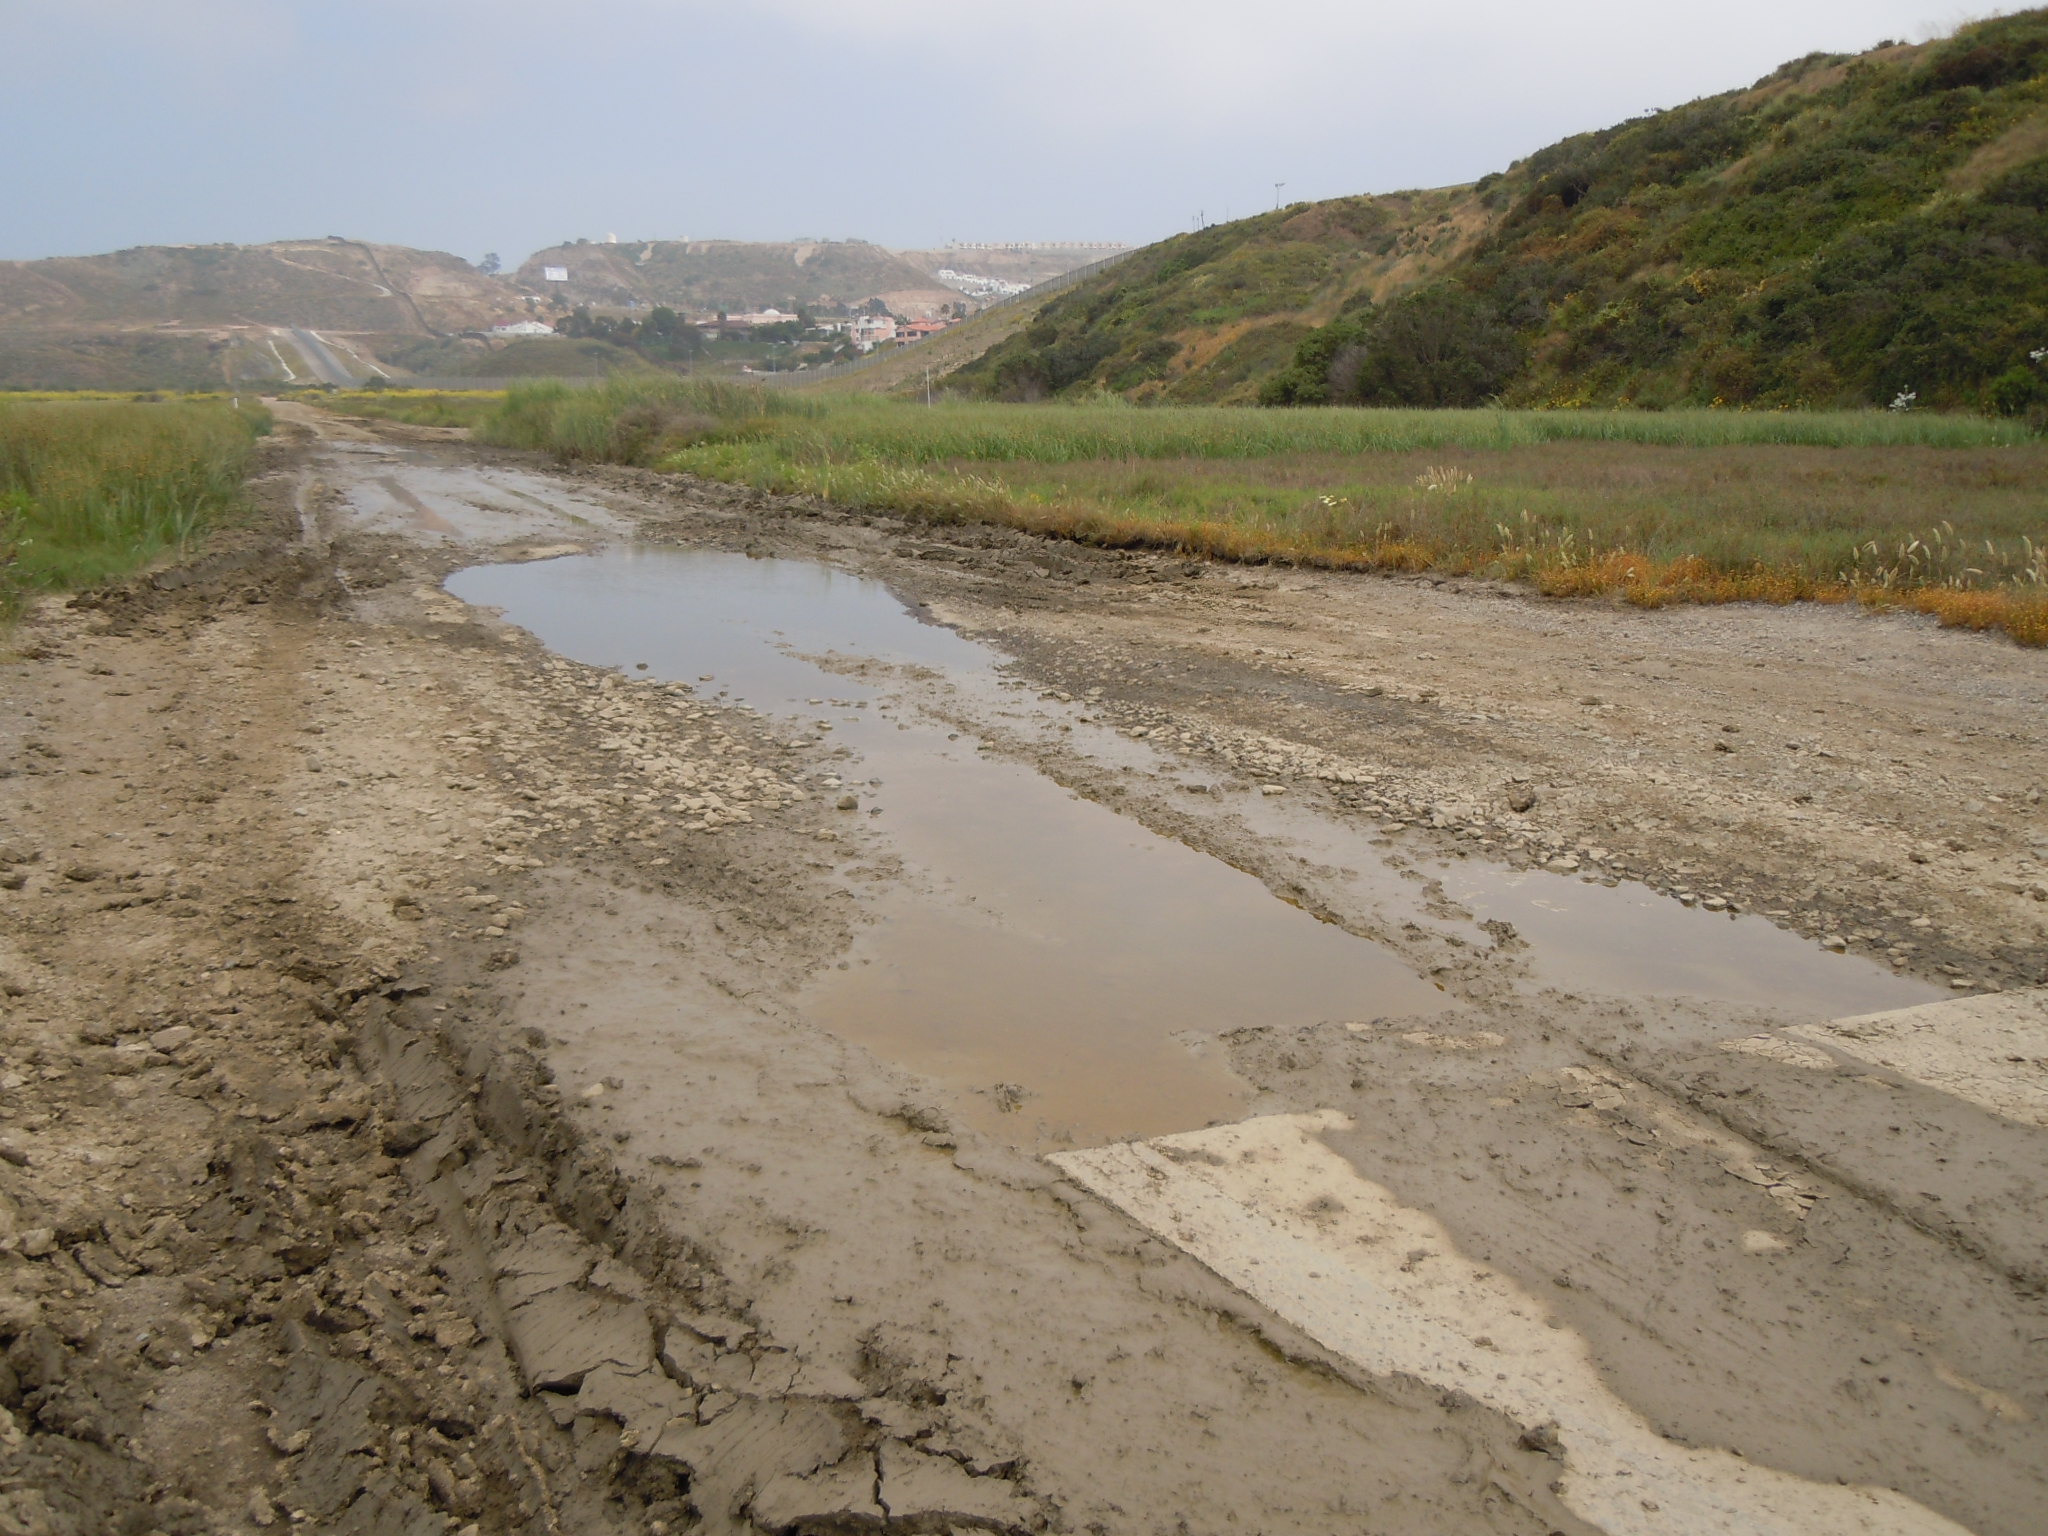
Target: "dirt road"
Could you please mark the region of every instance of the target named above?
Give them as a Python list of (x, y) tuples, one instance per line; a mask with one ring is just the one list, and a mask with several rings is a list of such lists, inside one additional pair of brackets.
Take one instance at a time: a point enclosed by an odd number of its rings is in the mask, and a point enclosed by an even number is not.
[(2048, 1032), (2027, 989), (2048, 980), (2047, 663), (2001, 643), (1843, 611), (1567, 608), (1484, 587), (1218, 567), (878, 520), (611, 469), (580, 472), (284, 407), (256, 527), (221, 539), (190, 567), (32, 615), (0, 673), (0, 1340), (0, 1531), (1585, 1531), (2034, 1531), (2043, 1502)]

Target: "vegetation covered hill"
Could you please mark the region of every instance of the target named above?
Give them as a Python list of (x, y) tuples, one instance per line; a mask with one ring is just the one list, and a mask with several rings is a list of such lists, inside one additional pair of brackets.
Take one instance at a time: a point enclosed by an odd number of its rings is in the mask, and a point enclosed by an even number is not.
[(1939, 43), (1798, 59), (1751, 87), (1566, 140), (1468, 188), (1306, 205), (1168, 240), (1054, 301), (1030, 327), (955, 376), (979, 391), (1009, 399), (1110, 390), (1149, 400), (1391, 404), (1882, 405), (1908, 395), (1916, 404), (2026, 412), (2048, 401), (2048, 9), (1969, 25)]
[[(857, 304), (879, 294), (936, 307), (958, 299), (924, 271), (890, 250), (860, 241), (773, 243), (708, 240), (694, 241), (579, 242), (537, 252), (518, 269), (521, 292), (542, 293), (575, 306), (663, 305), (686, 311), (754, 311), (772, 306), (793, 312), (799, 306)], [(552, 266), (568, 270), (566, 283), (546, 283), (543, 269)]]

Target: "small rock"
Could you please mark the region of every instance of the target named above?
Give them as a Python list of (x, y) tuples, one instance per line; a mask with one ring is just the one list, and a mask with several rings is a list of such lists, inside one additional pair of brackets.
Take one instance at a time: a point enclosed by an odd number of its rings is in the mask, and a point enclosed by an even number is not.
[(835, 802), (835, 808), (842, 811), (848, 811), (857, 809), (859, 805), (858, 797), (851, 793), (846, 793), (839, 796)]
[(148, 1037), (151, 1047), (168, 1055), (173, 1053), (196, 1037), (197, 1031), (189, 1025), (175, 1025), (156, 1031)]
[(1516, 813), (1525, 813), (1534, 808), (1538, 800), (1537, 793), (1533, 787), (1524, 785), (1510, 787), (1507, 798), (1507, 803), (1510, 810)]
[(1285, 793), (1285, 786), (1278, 784), (1269, 783), (1259, 786), (1259, 793), (1264, 796), (1277, 796)]
[(1522, 1449), (1552, 1456), (1557, 1459), (1563, 1459), (1563, 1448), (1556, 1422), (1546, 1422), (1529, 1428), (1519, 1438), (1518, 1443)]
[(47, 1227), (25, 1229), (20, 1235), (17, 1246), (20, 1253), (31, 1259), (46, 1257), (55, 1250), (55, 1231)]
[(1564, 874), (1579, 871), (1580, 863), (1576, 858), (1569, 856), (1560, 856), (1550, 859), (1545, 863), (1544, 868), (1551, 872)]
[(1763, 1230), (1748, 1230), (1741, 1235), (1741, 1246), (1746, 1253), (1763, 1254), (1789, 1250), (1790, 1244), (1782, 1238)]
[(62, 872), (65, 879), (80, 883), (89, 883), (97, 881), (104, 877), (105, 872), (97, 867), (84, 864), (75, 864), (65, 868)]

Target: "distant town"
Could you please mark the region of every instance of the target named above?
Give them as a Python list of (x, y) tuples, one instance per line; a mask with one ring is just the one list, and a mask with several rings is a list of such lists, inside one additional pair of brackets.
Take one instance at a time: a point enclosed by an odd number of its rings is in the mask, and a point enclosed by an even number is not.
[[(762, 331), (779, 330), (787, 334), (759, 339), (797, 341), (840, 341), (862, 355), (884, 345), (907, 345), (949, 328), (966, 318), (965, 305), (959, 313), (933, 318), (908, 319), (889, 312), (879, 299), (868, 301), (875, 309), (843, 316), (820, 317), (803, 310), (788, 312), (772, 307), (750, 312), (681, 315), (677, 318), (707, 338), (757, 337)], [(579, 328), (574, 318), (562, 328), (532, 316), (494, 324), (483, 335), (508, 340), (574, 334)], [(990, 280), (1004, 297), (1023, 291), (1029, 286)], [(574, 313), (587, 325), (593, 324), (602, 314), (583, 307)]]
[[(660, 337), (671, 357), (679, 350), (693, 357), (722, 350), (731, 356), (735, 345), (763, 351), (760, 360), (772, 368), (811, 367), (874, 353), (878, 348), (906, 347), (961, 323), (978, 310), (1029, 291), (1034, 284), (942, 266), (931, 277), (962, 297), (942, 305), (926, 302), (895, 308), (879, 294), (852, 305), (827, 302), (788, 309), (772, 306), (742, 311), (683, 311), (638, 300), (567, 307), (563, 300), (538, 294), (523, 295), (527, 312), (468, 334), (505, 342), (561, 337), (627, 342)], [(569, 266), (547, 265), (540, 268), (544, 288), (571, 282)], [(767, 349), (788, 349), (775, 358)]]

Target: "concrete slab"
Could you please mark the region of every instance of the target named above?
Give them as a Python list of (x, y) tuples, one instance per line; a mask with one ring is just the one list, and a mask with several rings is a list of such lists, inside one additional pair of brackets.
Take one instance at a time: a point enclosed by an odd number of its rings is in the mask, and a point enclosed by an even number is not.
[(1510, 1280), (1458, 1253), (1447, 1229), (1426, 1213), (1403, 1206), (1321, 1141), (1319, 1132), (1349, 1126), (1347, 1116), (1323, 1113), (1264, 1117), (1208, 1130), (1052, 1156), (1068, 1175), (1159, 1237), (1179, 1247), (1335, 1352), (1374, 1374), (1403, 1374), (1466, 1393), (1528, 1427), (1532, 1443), (1562, 1457), (1561, 1496), (1576, 1513), (1615, 1536), (1955, 1536), (1964, 1529), (1891, 1489), (1815, 1483), (1756, 1464), (1725, 1450), (1688, 1448), (1663, 1438), (1606, 1386), (1584, 1340)]
[(1785, 1031), (1866, 1063), (1879, 1066), (1964, 1099), (2005, 1118), (2048, 1129), (2048, 988), (2025, 991), (1976, 995), (1904, 1009), (1797, 1026)]

